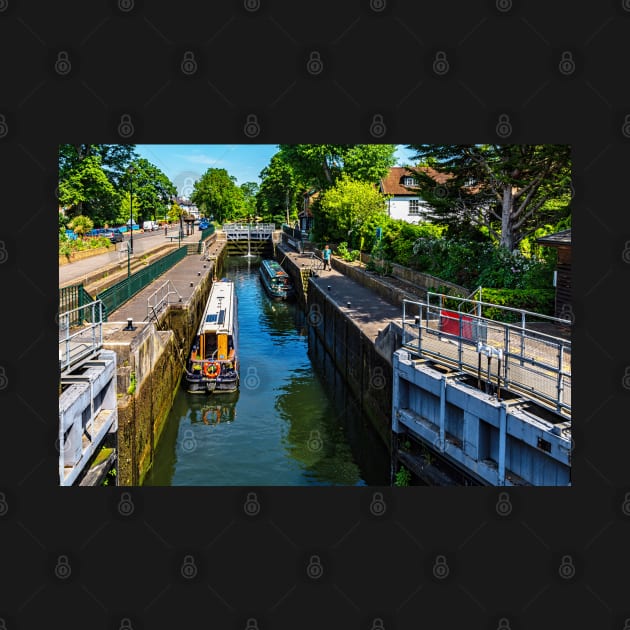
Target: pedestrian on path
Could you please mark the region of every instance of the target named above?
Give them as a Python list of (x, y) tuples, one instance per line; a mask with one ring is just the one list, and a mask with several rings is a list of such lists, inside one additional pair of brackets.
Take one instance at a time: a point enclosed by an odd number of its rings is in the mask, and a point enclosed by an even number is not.
[(327, 269), (331, 269), (330, 263), (331, 251), (328, 245), (329, 244), (326, 244), (323, 251), (323, 255), (324, 265), (323, 269), (325, 270)]

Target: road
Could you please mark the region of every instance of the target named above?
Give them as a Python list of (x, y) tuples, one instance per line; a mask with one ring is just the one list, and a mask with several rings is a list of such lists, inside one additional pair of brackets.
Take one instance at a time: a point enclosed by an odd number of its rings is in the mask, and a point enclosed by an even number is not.
[[(59, 285), (61, 286), (109, 264), (122, 261), (127, 259), (127, 248), (129, 237), (126, 233), (124, 241), (115, 244), (116, 248), (109, 252), (73, 262), (59, 267)], [(165, 238), (164, 229), (148, 233), (133, 233), (133, 240), (134, 257), (165, 243), (171, 243)], [(200, 232), (196, 231), (190, 236), (182, 240), (185, 242), (199, 241)], [(176, 235), (178, 231), (177, 225), (168, 228), (168, 235)]]

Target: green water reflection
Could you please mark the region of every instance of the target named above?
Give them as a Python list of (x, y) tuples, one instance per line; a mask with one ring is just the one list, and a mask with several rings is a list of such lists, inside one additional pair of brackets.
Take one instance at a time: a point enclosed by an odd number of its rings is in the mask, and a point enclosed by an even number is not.
[(182, 387), (177, 393), (145, 485), (235, 485), (244, 486), (301, 485), (387, 485), (389, 481), (389, 458), (385, 448), (371, 427), (362, 417), (339, 376), (322, 355), (321, 347), (309, 349), (304, 317), (297, 303), (273, 302), (266, 294), (258, 278), (259, 259), (230, 258), (223, 274), (235, 281), (239, 305), (239, 347), (241, 367), (241, 386), (238, 394), (211, 396), (187, 393)]

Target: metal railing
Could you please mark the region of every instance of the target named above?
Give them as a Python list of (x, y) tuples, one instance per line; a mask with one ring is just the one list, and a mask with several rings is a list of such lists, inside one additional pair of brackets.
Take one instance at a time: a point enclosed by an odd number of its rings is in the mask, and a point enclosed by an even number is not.
[(59, 317), (59, 361), (60, 371), (63, 371), (90, 357), (102, 347), (103, 302), (97, 299), (89, 303), (61, 313)]
[[(448, 310), (441, 305), (431, 304), (430, 298), (443, 294), (427, 294), (427, 302), (403, 300), (403, 327), (402, 346), (421, 357), (429, 358), (477, 376), (478, 381), (495, 384), (497, 388), (511, 391), (560, 413), (571, 416), (571, 342), (564, 338), (527, 328), (527, 318), (545, 319), (564, 326), (569, 325), (569, 321), (527, 311), (480, 302), (481, 304), (520, 313), (523, 320), (519, 326), (460, 311)], [(482, 357), (487, 358), (482, 365)]]
[[(528, 323), (537, 322), (545, 322), (557, 324), (563, 326), (571, 326), (571, 320), (559, 318), (519, 308), (504, 306), (482, 301), (481, 299), (474, 300), (469, 298), (460, 298), (439, 293), (431, 292), (427, 292), (427, 304), (434, 306), (438, 306), (442, 308), (450, 304), (457, 304), (456, 309), (461, 310), (462, 304), (473, 304), (478, 316), (483, 316), (486, 311), (486, 318), (489, 308), (496, 315), (502, 316), (506, 323), (513, 323), (520, 320), (521, 328), (526, 328)], [(481, 290), (480, 286), (472, 295)]]
[(282, 228), (283, 233), (290, 237), (298, 240), (302, 240), (303, 236), (302, 231), (298, 228), (293, 228), (288, 225), (283, 223)]
[(308, 268), (314, 271), (319, 271), (323, 270), (324, 266), (324, 262), (323, 258), (319, 257), (315, 252), (304, 252), (299, 255), (299, 264), (301, 268)]
[(158, 315), (160, 311), (166, 307), (171, 303), (170, 298), (171, 295), (178, 295), (178, 301), (181, 302), (182, 298), (169, 279), (147, 298), (147, 320)]
[[(83, 284), (81, 282), (80, 284), (59, 288), (59, 304), (58, 313), (65, 313), (86, 305), (94, 301), (94, 299), (84, 288)], [(78, 318), (78, 312), (75, 315), (75, 320), (70, 322), (71, 327), (81, 322)]]
[(275, 223), (231, 223), (229, 224), (224, 224), (222, 230), (226, 235), (228, 240), (248, 240), (246, 239), (261, 240), (271, 238), (275, 227)]
[(209, 227), (201, 231), (200, 241), (204, 240), (213, 234), (215, 230), (215, 226), (212, 223)]
[(104, 321), (107, 321), (108, 316), (144, 288), (187, 256), (188, 247), (184, 245), (144, 268), (138, 271), (100, 293), (96, 297), (103, 302), (104, 310)]
[[(460, 299), (457, 306), (458, 310), (462, 310), (461, 309), (462, 304), (466, 301), (468, 302), (468, 312), (470, 313), (475, 311), (478, 316), (482, 315), (481, 301), (482, 297), (482, 286), (478, 286), (473, 292), (464, 299)], [(478, 296), (476, 300), (474, 300), (474, 307), (470, 307), (470, 302), (476, 295)]]

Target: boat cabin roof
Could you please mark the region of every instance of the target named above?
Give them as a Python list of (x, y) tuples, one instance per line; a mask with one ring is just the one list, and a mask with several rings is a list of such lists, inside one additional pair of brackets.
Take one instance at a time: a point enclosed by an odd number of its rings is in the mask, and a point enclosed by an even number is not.
[(231, 281), (222, 280), (216, 282), (212, 285), (205, 312), (200, 327), (199, 334), (209, 332), (233, 334), (235, 313), (235, 306), (234, 283)]
[(288, 274), (281, 266), (277, 261), (273, 260), (263, 260), (262, 262), (266, 267), (268, 271), (271, 276), (284, 277), (288, 276)]

